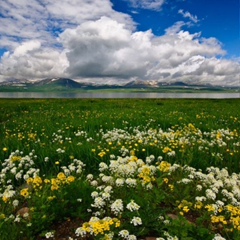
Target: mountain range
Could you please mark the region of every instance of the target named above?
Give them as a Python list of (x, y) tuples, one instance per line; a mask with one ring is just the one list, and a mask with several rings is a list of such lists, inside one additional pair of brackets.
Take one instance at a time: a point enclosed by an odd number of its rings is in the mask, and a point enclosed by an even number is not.
[(226, 88), (222, 86), (203, 85), (189, 84), (182, 82), (172, 82), (170, 83), (154, 81), (142, 81), (138, 80), (130, 81), (126, 83), (112, 84), (101, 83), (87, 82), (76, 81), (72, 79), (66, 78), (47, 78), (40, 80), (36, 81), (32, 81), (25, 79), (9, 79), (4, 82), (0, 82), (0, 91), (6, 89), (18, 90), (39, 91), (53, 91), (76, 90), (86, 90), (109, 89), (147, 89), (154, 90), (168, 88), (174, 89), (178, 89), (213, 90), (225, 90), (223, 89), (239, 90), (239, 87), (228, 87)]

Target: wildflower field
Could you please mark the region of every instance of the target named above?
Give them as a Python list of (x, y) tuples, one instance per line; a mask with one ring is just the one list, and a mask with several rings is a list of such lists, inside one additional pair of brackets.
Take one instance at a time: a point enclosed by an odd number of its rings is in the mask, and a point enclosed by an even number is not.
[(240, 99), (213, 100), (175, 99), (107, 99), (36, 99), (32, 100), (16, 99), (0, 99), (0, 240), (41, 240), (45, 239), (66, 240), (92, 239), (165, 240), (177, 239), (186, 240), (207, 240), (240, 239)]

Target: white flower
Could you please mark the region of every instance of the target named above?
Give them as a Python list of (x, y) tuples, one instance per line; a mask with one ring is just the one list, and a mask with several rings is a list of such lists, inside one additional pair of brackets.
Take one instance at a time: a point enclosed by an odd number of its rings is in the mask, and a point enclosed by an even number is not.
[(183, 184), (187, 184), (191, 182), (192, 182), (192, 180), (185, 178), (184, 178), (178, 182), (181, 183), (182, 181)]
[(141, 207), (139, 205), (134, 202), (134, 200), (131, 200), (131, 202), (127, 204), (126, 208), (132, 212), (132, 211), (136, 211)]
[(115, 214), (117, 215), (118, 214), (122, 212), (123, 210), (123, 203), (121, 199), (117, 199), (116, 201), (111, 204), (111, 211)]
[(102, 193), (102, 197), (105, 201), (105, 199), (109, 200), (111, 195), (109, 194), (111, 193), (105, 192)]
[(227, 240), (220, 235), (220, 234), (216, 234), (213, 239), (214, 240)]
[(128, 186), (130, 187), (134, 187), (138, 184), (137, 183), (136, 179), (131, 178), (127, 178), (125, 181)]
[(102, 181), (106, 183), (112, 183), (113, 179), (113, 177), (112, 176), (108, 176), (104, 175), (102, 178)]
[(16, 207), (18, 206), (19, 202), (16, 198), (12, 203), (13, 206)]
[(108, 186), (104, 188), (104, 192), (107, 193), (111, 193), (112, 191), (112, 186)]
[(47, 239), (53, 237), (54, 237), (54, 232), (47, 232), (45, 235), (45, 236)]
[(89, 181), (93, 180), (93, 175), (92, 174), (88, 174), (86, 177), (88, 181), (89, 179)]
[(201, 191), (202, 190), (202, 186), (198, 184), (196, 187), (197, 192), (198, 191)]
[(95, 191), (91, 193), (91, 197), (94, 198), (98, 197), (98, 195), (99, 195), (97, 191)]
[(118, 235), (121, 237), (126, 238), (129, 236), (129, 231), (125, 230), (121, 230)]
[(16, 180), (18, 180), (22, 178), (22, 174), (23, 173), (19, 172), (15, 175)]
[(124, 184), (124, 179), (123, 178), (119, 178), (117, 179), (116, 180), (116, 186), (123, 186)]
[(201, 202), (206, 201), (206, 197), (204, 196), (199, 196), (195, 197), (195, 199), (197, 202)]
[(20, 222), (21, 220), (21, 219), (19, 215), (18, 214), (14, 220), (14, 222)]
[(29, 213), (27, 212), (23, 214), (23, 218), (28, 218), (29, 217)]
[(99, 164), (99, 171), (101, 172), (107, 169), (108, 169), (108, 165), (106, 163), (102, 162)]
[(131, 223), (135, 226), (142, 225), (142, 221), (140, 217), (133, 217), (133, 220), (132, 218)]
[(169, 220), (165, 220), (162, 222), (166, 225), (170, 224), (170, 221)]
[(130, 235), (126, 238), (129, 240), (137, 240), (137, 237), (134, 235)]
[(215, 200), (216, 199), (216, 195), (211, 189), (207, 189), (206, 192), (206, 197), (209, 199)]
[(98, 197), (94, 199), (94, 204), (91, 205), (94, 207), (100, 208), (103, 207), (105, 205), (105, 201), (102, 199), (104, 198)]
[(94, 179), (91, 183), (92, 186), (96, 187), (98, 184), (99, 183), (95, 180)]
[(84, 230), (82, 229), (84, 228), (80, 227), (76, 229), (75, 232), (76, 236), (78, 237), (79, 236), (83, 237), (88, 233)]
[(58, 153), (65, 153), (65, 150), (64, 150), (60, 148), (59, 148), (55, 151)]

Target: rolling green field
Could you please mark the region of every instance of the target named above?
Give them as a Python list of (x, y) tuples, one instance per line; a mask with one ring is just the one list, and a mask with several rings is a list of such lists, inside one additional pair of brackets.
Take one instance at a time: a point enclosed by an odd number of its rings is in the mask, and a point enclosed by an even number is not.
[(217, 100), (169, 99), (39, 99), (32, 100), (19, 99), (0, 99), (0, 212), (0, 240), (66, 239), (145, 239), (150, 236), (159, 239), (210, 239), (240, 239), (240, 149), (240, 99)]

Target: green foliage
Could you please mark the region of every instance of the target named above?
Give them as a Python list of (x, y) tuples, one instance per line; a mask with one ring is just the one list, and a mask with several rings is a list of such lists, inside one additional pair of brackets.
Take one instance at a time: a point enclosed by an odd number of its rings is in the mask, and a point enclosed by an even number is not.
[[(100, 226), (105, 230), (94, 236), (88, 231), (86, 235), (95, 239), (108, 239), (104, 234), (115, 234), (113, 239), (122, 239), (119, 232), (125, 230), (138, 237), (159, 236), (167, 239), (167, 234), (186, 240), (195, 239), (213, 239), (216, 232), (229, 239), (239, 239), (239, 231), (237, 227), (238, 208), (233, 203), (239, 202), (237, 195), (239, 188), (239, 164), (240, 124), (239, 99), (219, 100), (190, 100), (158, 99), (146, 100), (134, 99), (112, 100), (82, 99), (7, 100), (1, 99), (0, 104), (0, 213), (0, 224), (1, 240), (9, 239), (14, 240), (36, 239), (37, 235), (43, 238), (57, 224), (68, 219), (79, 219), (96, 230)], [(195, 198), (204, 196), (214, 183), (219, 184), (214, 190), (213, 199), (209, 197), (202, 206)], [(215, 219), (211, 219), (212, 214), (210, 210), (218, 199), (224, 202), (224, 208), (219, 210)], [(111, 208), (116, 200), (121, 200), (125, 210), (114, 213)], [(127, 205), (132, 201), (141, 207), (137, 211), (127, 211)], [(104, 206), (96, 206), (94, 192), (104, 200)], [(27, 216), (18, 218), (17, 212), (25, 207), (29, 210)], [(123, 168), (126, 172), (137, 163), (137, 167), (129, 176), (117, 169)], [(109, 186), (113, 187), (108, 198), (103, 190)], [(131, 221), (141, 218), (142, 224), (135, 225)], [(111, 168), (112, 163), (123, 164), (120, 168)], [(137, 182), (133, 187), (126, 183), (129, 179)], [(225, 227), (228, 231), (222, 230), (222, 224), (226, 219), (227, 223)], [(98, 217), (98, 221), (92, 222), (92, 217)], [(225, 187), (220, 184), (228, 179)], [(226, 197), (221, 191), (227, 189)], [(237, 220), (234, 227), (231, 219)], [(205, 183), (199, 176), (206, 177)], [(169, 173), (170, 165), (173, 169)], [(82, 238), (74, 236), (77, 240)], [(106, 230), (109, 226), (111, 231)]]

